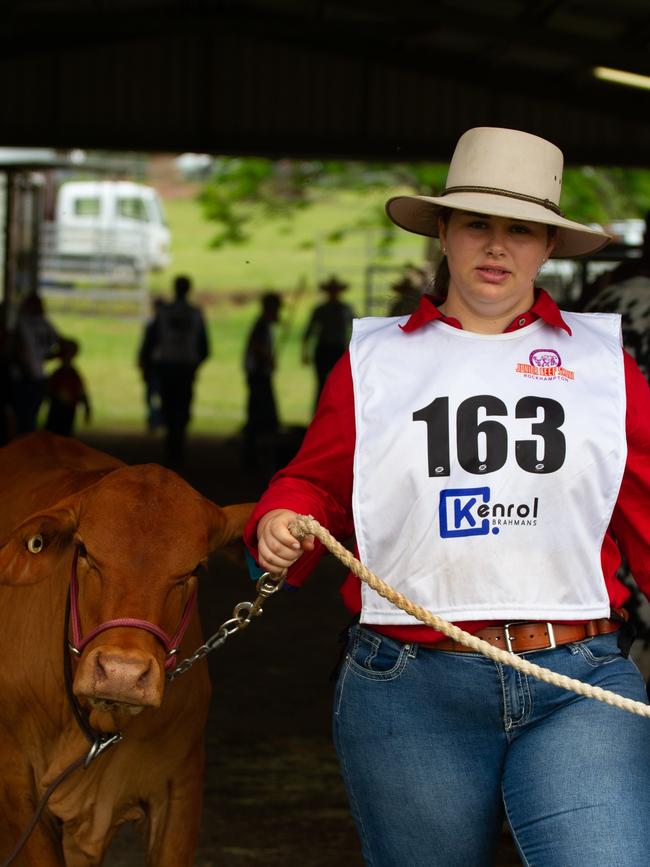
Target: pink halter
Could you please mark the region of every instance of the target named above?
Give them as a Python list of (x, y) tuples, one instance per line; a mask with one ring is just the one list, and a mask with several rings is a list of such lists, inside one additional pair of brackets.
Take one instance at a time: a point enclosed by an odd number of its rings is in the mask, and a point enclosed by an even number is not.
[(129, 627), (143, 629), (154, 635), (164, 647), (167, 655), (165, 662), (165, 669), (171, 668), (174, 664), (179, 645), (190, 621), (197, 598), (197, 589), (195, 585), (190, 597), (187, 602), (178, 628), (171, 638), (159, 627), (149, 621), (132, 618), (121, 618), (108, 621), (96, 627), (82, 638), (78, 604), (78, 593), (77, 564), (79, 549), (76, 548), (72, 564), (70, 588), (70, 606), (72, 638), (69, 648), (75, 655), (80, 656), (83, 650), (96, 636), (109, 629), (119, 627)]

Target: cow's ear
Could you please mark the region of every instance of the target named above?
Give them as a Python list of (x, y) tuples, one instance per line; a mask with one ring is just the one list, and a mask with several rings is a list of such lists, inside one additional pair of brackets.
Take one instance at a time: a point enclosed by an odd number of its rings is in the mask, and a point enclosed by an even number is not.
[(256, 503), (249, 503), (239, 504), (222, 507), (217, 506), (213, 503), (208, 503), (211, 507), (210, 514), (209, 543), (209, 551), (211, 552), (237, 542), (242, 536), (244, 527), (254, 508)]
[(56, 509), (35, 514), (20, 525), (0, 546), (0, 585), (27, 585), (39, 583), (50, 575), (66, 552), (71, 538), (76, 528), (76, 517), (73, 511), (68, 509)]

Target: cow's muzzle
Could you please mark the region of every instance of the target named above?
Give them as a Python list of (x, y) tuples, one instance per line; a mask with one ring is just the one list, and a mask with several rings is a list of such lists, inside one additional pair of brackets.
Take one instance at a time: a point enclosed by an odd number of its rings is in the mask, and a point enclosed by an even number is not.
[(163, 668), (154, 656), (138, 648), (126, 650), (118, 646), (106, 644), (90, 650), (82, 656), (73, 683), (73, 692), (78, 698), (87, 700), (92, 708), (101, 712), (116, 712), (135, 716), (145, 708), (158, 708), (162, 702), (165, 680)]

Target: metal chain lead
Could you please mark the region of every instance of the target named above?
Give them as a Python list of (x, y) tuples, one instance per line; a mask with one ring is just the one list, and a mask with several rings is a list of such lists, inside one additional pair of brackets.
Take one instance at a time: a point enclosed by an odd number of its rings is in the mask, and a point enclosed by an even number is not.
[(176, 668), (168, 672), (166, 676), (168, 681), (171, 681), (188, 670), (197, 662), (213, 651), (222, 647), (230, 636), (248, 627), (254, 618), (262, 614), (264, 601), (281, 589), (285, 580), (285, 575), (274, 575), (266, 571), (259, 578), (256, 585), (257, 596), (254, 602), (243, 601), (237, 604), (233, 610), (232, 617), (222, 623), (216, 632), (211, 636), (189, 657), (180, 662)]

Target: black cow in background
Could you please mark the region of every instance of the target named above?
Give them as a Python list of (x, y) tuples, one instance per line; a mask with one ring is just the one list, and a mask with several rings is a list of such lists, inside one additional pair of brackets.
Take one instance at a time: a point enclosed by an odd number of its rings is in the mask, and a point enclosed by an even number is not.
[[(622, 316), (622, 334), (624, 346), (636, 361), (646, 378), (650, 382), (650, 211), (645, 218), (646, 223), (641, 258), (623, 261), (615, 268), (600, 276), (584, 293), (581, 307), (583, 311), (617, 313)], [(632, 591), (632, 596), (626, 606), (630, 613), (630, 628), (622, 631), (627, 634), (627, 640), (631, 641), (635, 632), (637, 642), (633, 654), (647, 679), (647, 689), (650, 698), (650, 605), (641, 594), (627, 569), (623, 566), (621, 578)]]

